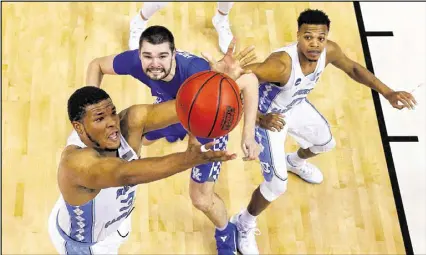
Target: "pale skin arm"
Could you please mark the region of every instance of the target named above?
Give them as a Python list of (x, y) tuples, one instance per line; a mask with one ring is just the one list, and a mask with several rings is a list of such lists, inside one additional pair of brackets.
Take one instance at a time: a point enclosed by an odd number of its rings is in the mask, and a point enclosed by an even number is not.
[(259, 83), (256, 75), (252, 74), (243, 74), (236, 82), (242, 92), (244, 100), (244, 122), (242, 138), (241, 145), (245, 156), (242, 160), (253, 160), (257, 158), (261, 150), (255, 140), (255, 129), (257, 112), (258, 102), (258, 89)]
[[(394, 108), (401, 109), (406, 108), (413, 109), (414, 105), (417, 103), (414, 98), (410, 93), (403, 91), (395, 91), (390, 88), (382, 82), (369, 71), (365, 68), (356, 62), (350, 59), (344, 54), (339, 46), (334, 42), (329, 40), (327, 43), (327, 61), (343, 71), (350, 77), (354, 80), (376, 91), (385, 97), (390, 103)], [(400, 102), (404, 105), (399, 105), (398, 102)]]
[[(274, 82), (282, 84), (286, 84), (289, 77), (289, 71), (291, 60), (288, 54), (284, 53), (272, 53), (264, 62), (251, 64), (244, 67), (245, 70), (251, 70), (252, 73), (256, 75), (259, 81), (264, 82)], [(256, 124), (263, 128), (273, 131), (280, 131), (284, 127), (285, 123), (284, 118), (280, 115), (275, 113), (271, 113), (264, 115), (257, 110), (256, 120)]]
[(100, 87), (102, 80), (104, 74), (115, 75), (117, 75), (116, 74), (113, 67), (113, 61), (116, 55), (117, 54), (114, 55), (106, 56), (98, 58), (93, 59), (90, 63), (87, 70), (86, 77), (86, 85)]

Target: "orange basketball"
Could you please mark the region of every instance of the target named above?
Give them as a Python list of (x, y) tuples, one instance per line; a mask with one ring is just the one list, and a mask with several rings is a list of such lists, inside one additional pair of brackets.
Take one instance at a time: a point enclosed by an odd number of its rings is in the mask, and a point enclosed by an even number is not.
[(235, 128), (241, 119), (243, 109), (238, 85), (229, 76), (212, 71), (202, 71), (191, 76), (184, 82), (177, 93), (176, 102), (176, 106), (177, 114), (183, 127), (197, 137), (208, 138), (216, 138), (227, 134)]

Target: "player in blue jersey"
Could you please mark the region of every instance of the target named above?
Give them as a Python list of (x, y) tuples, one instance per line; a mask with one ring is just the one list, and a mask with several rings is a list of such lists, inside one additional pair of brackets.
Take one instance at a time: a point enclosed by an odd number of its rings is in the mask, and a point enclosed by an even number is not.
[[(104, 74), (130, 75), (150, 87), (152, 95), (157, 97), (157, 103), (175, 99), (178, 89), (187, 78), (196, 73), (207, 70), (212, 70), (225, 73), (238, 82), (244, 97), (244, 127), (242, 145), (246, 160), (252, 160), (257, 158), (260, 149), (254, 138), (255, 124), (258, 100), (258, 82), (256, 77), (248, 71), (243, 72), (242, 67), (254, 59), (254, 55), (250, 55), (254, 47), (249, 47), (233, 57), (235, 43), (234, 39), (229, 46), (228, 51), (221, 61), (216, 62), (210, 57), (205, 55), (206, 60), (185, 52), (176, 51), (172, 33), (166, 28), (162, 26), (151, 26), (142, 33), (139, 43), (139, 49), (127, 51), (119, 54), (96, 58), (90, 63), (87, 74), (87, 85), (100, 86), (101, 81)], [(227, 212), (224, 203), (214, 191), (214, 184), (219, 175), (221, 162), (214, 162), (197, 166), (192, 169), (190, 185), (190, 195), (193, 205), (204, 213), (213, 223), (216, 227), (215, 238), (219, 254), (236, 254), (236, 229), (234, 224), (228, 222)], [(144, 144), (146, 145), (160, 138), (166, 137), (170, 141), (184, 138), (187, 132), (179, 123), (165, 128), (147, 133), (144, 138)], [(225, 150), (228, 139), (228, 135), (215, 139), (216, 144), (213, 150)], [(214, 139), (197, 139), (204, 144)], [(238, 80), (239, 74), (243, 74)]]

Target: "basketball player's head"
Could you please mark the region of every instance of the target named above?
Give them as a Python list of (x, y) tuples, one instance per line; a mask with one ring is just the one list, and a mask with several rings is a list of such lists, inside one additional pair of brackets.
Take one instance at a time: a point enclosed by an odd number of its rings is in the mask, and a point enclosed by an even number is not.
[(118, 114), (116, 113), (116, 109), (109, 95), (103, 90), (99, 88), (91, 86), (87, 86), (76, 90), (70, 97), (68, 101), (68, 113), (69, 119), (82, 140), (87, 146), (106, 151), (117, 150), (120, 145), (120, 123)]
[(319, 10), (315, 10), (307, 9), (300, 14), (298, 20), (298, 33), (297, 31), (298, 47), (299, 53), (301, 53), (308, 61), (312, 62), (316, 62), (319, 58), (321, 53), (324, 49), (326, 45), (328, 33), (330, 28), (330, 21), (327, 15), (323, 11)]
[(174, 38), (172, 33), (166, 28), (162, 26), (152, 26), (145, 29), (140, 38), (139, 44), (140, 56), (141, 61), (143, 70), (148, 77), (153, 80), (159, 80), (163, 79), (169, 75), (171, 71), (173, 62), (175, 58), (175, 51)]

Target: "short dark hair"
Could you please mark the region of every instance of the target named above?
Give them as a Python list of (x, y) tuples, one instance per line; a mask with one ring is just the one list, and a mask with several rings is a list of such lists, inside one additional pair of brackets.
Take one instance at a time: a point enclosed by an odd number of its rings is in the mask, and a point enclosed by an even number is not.
[(175, 50), (174, 36), (173, 35), (166, 27), (162, 26), (151, 26), (146, 29), (145, 29), (140, 38), (139, 43), (139, 49), (141, 49), (143, 41), (145, 41), (155, 45), (160, 44), (165, 42), (169, 42), (170, 48), (172, 52)]
[(68, 116), (70, 121), (80, 121), (84, 116), (86, 112), (86, 106), (92, 105), (98, 103), (102, 101), (111, 98), (104, 90), (97, 87), (91, 86), (86, 86), (76, 90), (70, 97), (68, 100)]
[(297, 22), (298, 20), (298, 30), (303, 24), (322, 25), (326, 25), (328, 30), (330, 30), (330, 24), (331, 22), (329, 18), (323, 11), (316, 9), (315, 10), (309, 9), (305, 9), (299, 16)]

